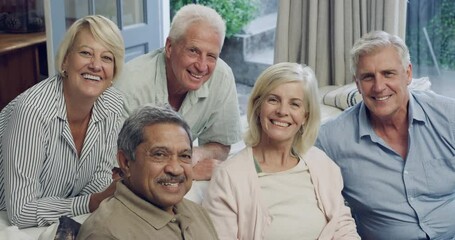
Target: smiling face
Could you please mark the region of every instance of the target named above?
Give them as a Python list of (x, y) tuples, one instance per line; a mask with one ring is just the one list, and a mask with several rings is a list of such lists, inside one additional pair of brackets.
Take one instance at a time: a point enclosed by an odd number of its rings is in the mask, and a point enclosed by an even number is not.
[(173, 41), (168, 38), (166, 42), (166, 70), (168, 86), (172, 92), (185, 92), (199, 89), (211, 76), (215, 68), (218, 57), (221, 50), (221, 40), (219, 34), (212, 30), (209, 24), (204, 22), (197, 22), (190, 25), (181, 39)]
[(66, 71), (67, 77), (64, 81), (64, 90), (65, 96), (75, 96), (81, 98), (96, 98), (104, 92), (112, 83), (114, 72), (114, 55), (100, 43), (96, 41), (88, 29), (82, 29), (78, 34), (62, 65), (62, 69)]
[(122, 152), (119, 153), (119, 163), (125, 176), (124, 181), (127, 187), (137, 195), (143, 199), (164, 210), (172, 214), (172, 210), (173, 206), (180, 202), (191, 187), (192, 181), (192, 151), (187, 133), (181, 126), (170, 123), (157, 123), (144, 128), (144, 141), (137, 146), (135, 153), (136, 159), (132, 161), (128, 160)]
[(287, 83), (280, 85), (273, 90), (266, 96), (260, 108), (259, 118), (262, 129), (261, 142), (267, 141), (270, 142), (276, 142), (280, 143), (285, 142), (292, 144), (295, 136), (306, 120), (306, 111), (304, 105), (304, 92), (300, 83)]
[(370, 54), (366, 55), (360, 57), (357, 67), (356, 78), (356, 83), (359, 91), (362, 95), (365, 104), (374, 118), (385, 119), (391, 119), (407, 113), (407, 104), (409, 100), (409, 95), (407, 87), (412, 79), (412, 66), (410, 65), (404, 70), (401, 60), (396, 49), (390, 46), (375, 51)]

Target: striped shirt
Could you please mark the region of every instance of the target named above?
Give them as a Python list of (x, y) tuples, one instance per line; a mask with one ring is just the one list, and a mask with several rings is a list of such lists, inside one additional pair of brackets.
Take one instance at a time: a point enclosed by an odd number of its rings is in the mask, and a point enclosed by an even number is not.
[(0, 210), (7, 210), (10, 222), (20, 228), (36, 226), (44, 226), (57, 221), (60, 216), (76, 216), (89, 212), (89, 202), (90, 194), (104, 190), (111, 182), (111, 170), (116, 160), (116, 141), (122, 122), (122, 96), (113, 88), (108, 88), (95, 102), (80, 158), (77, 152), (68, 123), (63, 88), (62, 79), (58, 77), (52, 77), (37, 84), (26, 91), (16, 98), (5, 107), (0, 114)]

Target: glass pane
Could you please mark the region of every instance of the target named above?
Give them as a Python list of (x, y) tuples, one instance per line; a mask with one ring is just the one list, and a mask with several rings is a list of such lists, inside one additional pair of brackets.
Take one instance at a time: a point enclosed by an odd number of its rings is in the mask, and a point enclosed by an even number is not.
[(96, 0), (95, 2), (94, 0), (95, 9), (94, 13), (102, 15), (108, 18), (114, 22), (114, 23), (118, 24), (117, 21), (117, 7), (116, 0)]
[(443, 95), (453, 97), (455, 89), (455, 23), (453, 15), (455, 11), (455, 1), (451, 0), (410, 0), (408, 4), (406, 38), (406, 43), (409, 47), (413, 69), (413, 78), (429, 76), (432, 86), (432, 90)]
[(66, 27), (67, 29), (78, 19), (89, 14), (88, 8), (89, 9), (87, 0), (65, 0), (65, 5), (66, 23)]
[(126, 26), (144, 22), (144, 16), (143, 11), (144, 7), (143, 0), (129, 0), (126, 2), (125, 0), (125, 3), (123, 7), (123, 20), (124, 26)]

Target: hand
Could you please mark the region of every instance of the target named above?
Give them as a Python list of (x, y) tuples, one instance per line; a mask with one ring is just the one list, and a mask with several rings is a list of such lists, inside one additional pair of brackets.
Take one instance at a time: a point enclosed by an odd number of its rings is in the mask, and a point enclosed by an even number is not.
[(214, 169), (221, 161), (216, 159), (204, 159), (202, 160), (197, 162), (193, 167), (193, 180), (210, 180)]
[(102, 201), (107, 198), (113, 195), (116, 189), (116, 183), (122, 178), (118, 178), (118, 179), (113, 181), (104, 191), (98, 193), (94, 193), (90, 196), (89, 205), (89, 211), (92, 212), (96, 210), (99, 206)]

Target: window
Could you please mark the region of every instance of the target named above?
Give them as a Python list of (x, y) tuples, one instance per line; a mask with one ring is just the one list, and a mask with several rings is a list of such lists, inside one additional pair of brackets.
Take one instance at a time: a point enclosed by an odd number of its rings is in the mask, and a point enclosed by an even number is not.
[(432, 83), (432, 89), (436, 92), (451, 97), (455, 97), (455, 1), (451, 0), (409, 0), (408, 4), (407, 15), (406, 43), (409, 47), (414, 77), (418, 77), (429, 76)]

